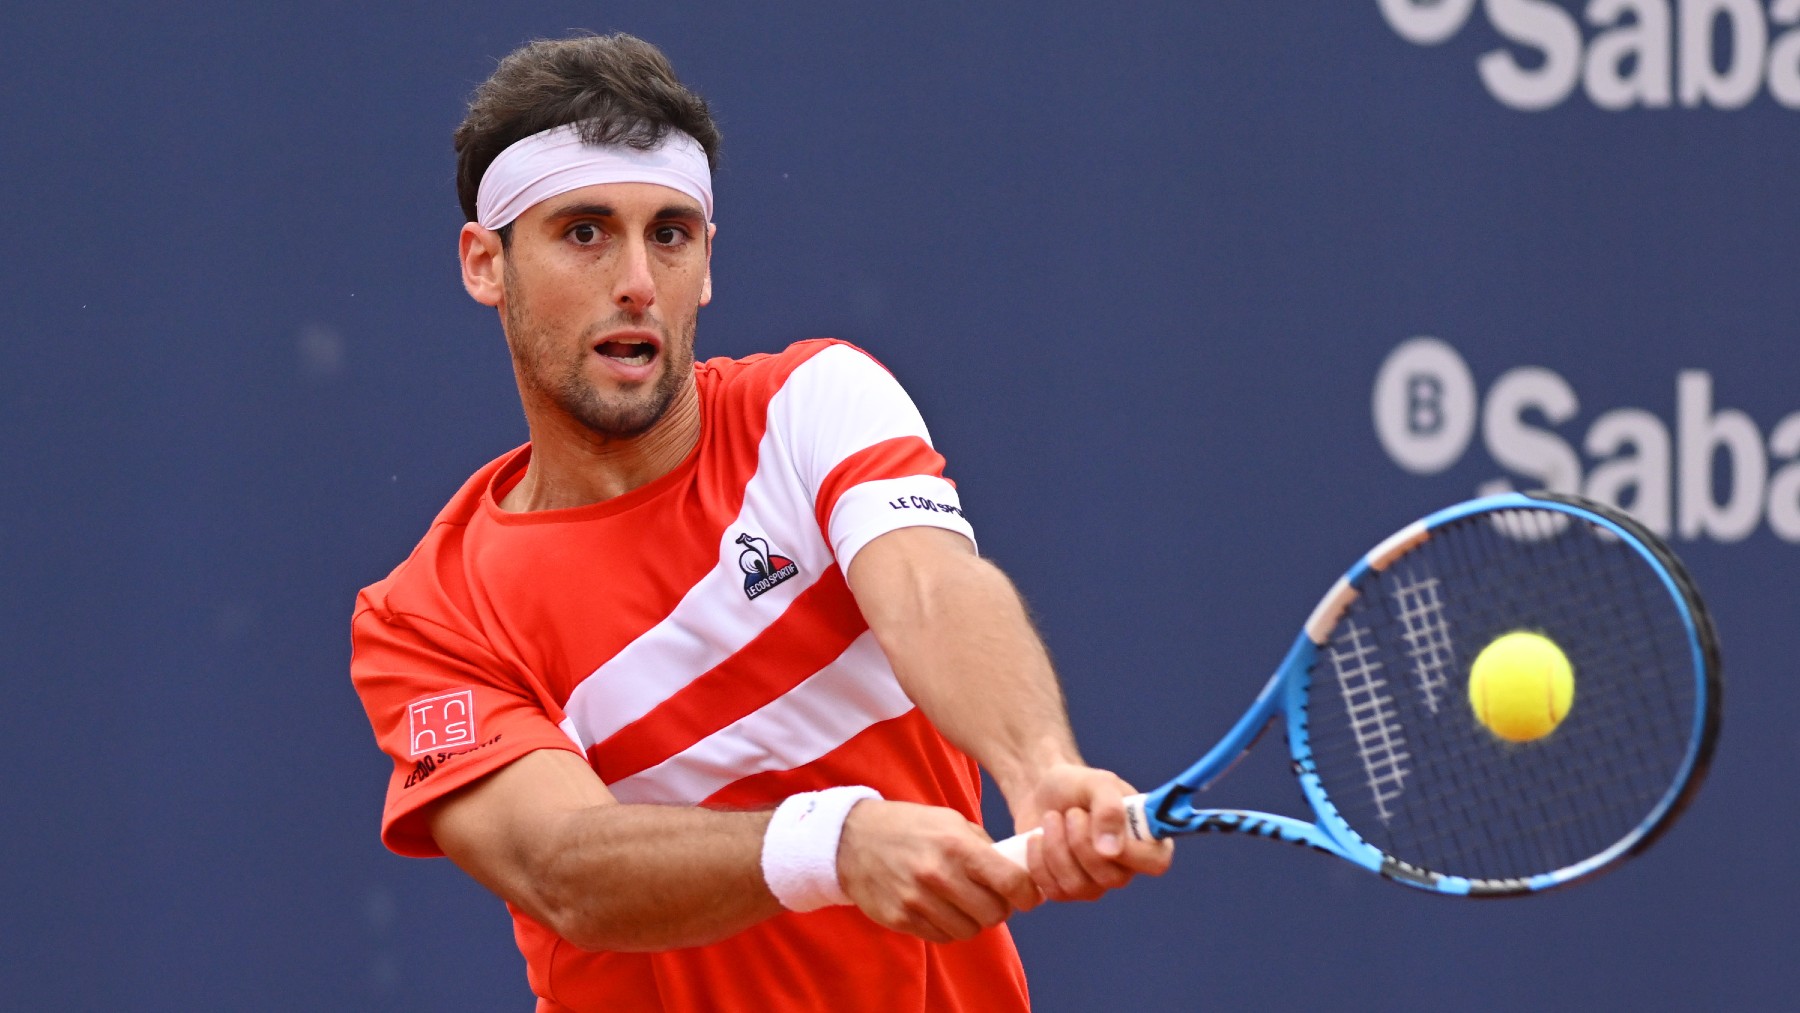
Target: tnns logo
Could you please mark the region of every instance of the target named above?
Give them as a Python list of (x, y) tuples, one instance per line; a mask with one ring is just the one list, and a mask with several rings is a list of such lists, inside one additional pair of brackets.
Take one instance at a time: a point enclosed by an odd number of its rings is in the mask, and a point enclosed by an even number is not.
[(766, 540), (746, 533), (738, 536), (735, 542), (746, 547), (739, 557), (739, 566), (745, 573), (744, 590), (748, 598), (753, 599), (799, 573), (797, 564), (788, 558), (772, 553)]

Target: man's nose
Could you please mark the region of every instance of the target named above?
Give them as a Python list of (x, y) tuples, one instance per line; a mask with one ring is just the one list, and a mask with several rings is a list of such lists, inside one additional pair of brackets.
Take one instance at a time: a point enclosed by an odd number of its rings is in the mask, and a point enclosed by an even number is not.
[(620, 272), (615, 281), (612, 296), (615, 303), (620, 309), (635, 313), (645, 312), (655, 301), (655, 283), (650, 268), (647, 244), (640, 238), (625, 242), (621, 255)]

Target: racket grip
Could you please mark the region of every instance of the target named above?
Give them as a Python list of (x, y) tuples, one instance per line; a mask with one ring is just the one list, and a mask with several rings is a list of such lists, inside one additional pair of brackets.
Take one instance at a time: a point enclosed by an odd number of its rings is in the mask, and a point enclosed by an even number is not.
[[(1134, 839), (1143, 840), (1151, 839), (1145, 808), (1146, 794), (1137, 794), (1124, 798), (1123, 803), (1126, 813), (1126, 823), (1129, 835)], [(1043, 832), (1040, 827), (994, 843), (994, 848), (1004, 857), (1023, 868), (1028, 866), (1027, 858), (1028, 844), (1033, 837), (1041, 836)]]

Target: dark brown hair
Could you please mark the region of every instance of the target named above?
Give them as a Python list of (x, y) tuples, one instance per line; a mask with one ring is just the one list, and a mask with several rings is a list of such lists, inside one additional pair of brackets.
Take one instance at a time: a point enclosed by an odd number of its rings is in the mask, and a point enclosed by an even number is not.
[(472, 97), (466, 117), (454, 133), (458, 196), (467, 220), (476, 221), (479, 181), (501, 151), (526, 136), (575, 122), (587, 143), (622, 144), (645, 150), (656, 147), (672, 128), (694, 136), (706, 153), (710, 167), (716, 169), (720, 134), (704, 101), (680, 84), (663, 52), (645, 41), (623, 33), (606, 36), (584, 35), (564, 39), (534, 41), (506, 56)]

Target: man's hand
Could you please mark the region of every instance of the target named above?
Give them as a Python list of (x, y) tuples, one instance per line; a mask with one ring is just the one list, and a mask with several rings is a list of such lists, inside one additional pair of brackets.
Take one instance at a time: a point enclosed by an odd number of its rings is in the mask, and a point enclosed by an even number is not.
[(1020, 833), (1040, 826), (1044, 833), (1028, 841), (1027, 861), (1032, 876), (1047, 898), (1054, 900), (1091, 900), (1120, 887), (1137, 874), (1162, 875), (1172, 862), (1173, 841), (1138, 841), (1129, 835), (1122, 802), (1136, 790), (1112, 772), (1063, 762), (1046, 768), (1031, 792), (1014, 807), (1015, 823)]
[(839, 879), (847, 895), (868, 916), (880, 925), (934, 942), (965, 940), (1004, 920), (1015, 910), (1029, 910), (1045, 899), (1033, 877), (995, 852), (988, 834), (953, 810), (902, 802), (868, 800), (856, 804), (845, 822), (838, 855)]

